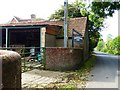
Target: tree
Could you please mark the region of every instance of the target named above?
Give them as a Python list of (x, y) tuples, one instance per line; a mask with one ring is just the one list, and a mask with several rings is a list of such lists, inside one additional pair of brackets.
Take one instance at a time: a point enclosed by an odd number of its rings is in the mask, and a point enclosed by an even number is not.
[(112, 45), (111, 46), (112, 39), (108, 39), (106, 42), (105, 46), (103, 51), (110, 54), (113, 54), (111, 47)]
[[(111, 2), (98, 2), (98, 1), (101, 1), (99, 0), (94, 0), (94, 3), (93, 1), (92, 4), (91, 8), (94, 13), (100, 17), (106, 18), (108, 16), (112, 16), (115, 10), (119, 10), (120, 8), (120, 1), (116, 2), (112, 2), (113, 1), (111, 0)], [(105, 1), (107, 0), (103, 0)], [(97, 1), (96, 3), (95, 1), (96, 1)]]
[(102, 49), (103, 49), (105, 44), (102, 38), (100, 38), (98, 44), (97, 45), (97, 49), (98, 51), (102, 51)]
[(111, 51), (114, 53), (112, 54), (120, 55), (120, 36), (119, 36), (115, 38), (114, 38), (111, 43)]
[(97, 46), (97, 50), (102, 51), (106, 53), (111, 54), (120, 55), (120, 36), (117, 37), (113, 39), (109, 39), (105, 42), (107, 43), (103, 43), (101, 39), (99, 41)]
[[(80, 9), (75, 7), (78, 7), (74, 4), (68, 4), (68, 18), (71, 18), (78, 17), (82, 16), (80, 12)], [(56, 10), (55, 13), (50, 16), (49, 19), (52, 20), (56, 19), (60, 20), (64, 20), (64, 6), (61, 6), (61, 10), (60, 8), (57, 12)]]
[[(115, 10), (116, 10), (120, 9), (120, 2), (92, 2), (92, 4), (88, 6), (87, 6), (81, 2), (80, 2), (77, 0), (75, 0), (77, 1), (72, 4), (69, 4), (68, 7), (68, 18), (72, 18), (84, 16), (88, 17), (88, 22), (89, 38), (90, 43), (89, 47), (90, 45), (89, 50), (91, 51), (96, 47), (100, 37), (100, 33), (99, 32), (101, 31), (101, 27), (103, 27), (103, 22), (105, 17), (106, 18), (108, 16), (112, 16)], [(56, 19), (63, 20), (64, 18), (64, 8), (62, 5), (61, 9), (60, 9), (50, 16), (52, 17), (48, 18), (51, 20), (52, 19)]]

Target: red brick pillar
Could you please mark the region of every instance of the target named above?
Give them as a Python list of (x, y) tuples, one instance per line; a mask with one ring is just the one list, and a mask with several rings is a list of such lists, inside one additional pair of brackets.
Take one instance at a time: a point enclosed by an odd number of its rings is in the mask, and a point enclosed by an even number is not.
[(15, 88), (17, 90), (17, 89), (21, 89), (21, 60), (20, 62), (21, 58), (20, 55), (17, 53), (12, 51), (0, 50), (0, 58), (1, 66), (2, 70), (1, 68), (2, 71), (0, 77), (2, 77), (2, 84), (0, 83), (3, 89), (8, 88)]

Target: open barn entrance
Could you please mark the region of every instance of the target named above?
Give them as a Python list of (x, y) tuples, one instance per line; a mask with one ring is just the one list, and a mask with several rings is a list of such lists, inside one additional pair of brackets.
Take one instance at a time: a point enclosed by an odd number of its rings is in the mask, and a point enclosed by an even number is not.
[(57, 36), (60, 32), (62, 27), (58, 26), (46, 25), (37, 25), (35, 26), (8, 26), (2, 27), (2, 34), (3, 40), (2, 45), (3, 45), (2, 49), (12, 50), (18, 52), (21, 56), (22, 68), (22, 72), (24, 72), (35, 69), (35, 68), (44, 69), (46, 63), (45, 59), (46, 57), (45, 55), (46, 51), (46, 47), (56, 47), (57, 40), (56, 38)]
[[(9, 37), (8, 42), (8, 47), (18, 47), (22, 46), (27, 47), (40, 47), (40, 30), (38, 29), (9, 29), (8, 36)], [(6, 33), (4, 29), (3, 31), (3, 47), (5, 47), (6, 41), (5, 42), (6, 38)]]
[(2, 29), (2, 49), (5, 49), (14, 51), (18, 52), (21, 56), (21, 60), (22, 72), (25, 72), (31, 70), (35, 68), (40, 68), (42, 66), (43, 68), (42, 58), (43, 60), (43, 54), (42, 50), (43, 50), (41, 47), (41, 33), (40, 29), (43, 28), (39, 26), (38, 28), (38, 26), (32, 27), (28, 26), (28, 27), (21, 26), (17, 27), (12, 26), (10, 27), (6, 27)]

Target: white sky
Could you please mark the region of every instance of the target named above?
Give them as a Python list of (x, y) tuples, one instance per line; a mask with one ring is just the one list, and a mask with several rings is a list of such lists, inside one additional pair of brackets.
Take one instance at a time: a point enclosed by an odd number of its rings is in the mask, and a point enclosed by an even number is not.
[[(47, 19), (51, 14), (55, 12), (55, 10), (59, 9), (61, 5), (64, 5), (64, 0), (1, 0), (0, 3), (0, 23), (5, 23), (12, 19), (13, 16), (17, 16), (21, 18), (30, 18), (31, 13), (32, 14), (37, 14), (35, 15), (39, 18), (42, 18)], [(70, 3), (76, 1), (74, 0), (68, 0), (69, 2)]]
[(105, 20), (106, 26), (105, 24), (106, 28), (105, 27), (101, 33), (103, 35), (103, 39), (106, 41), (108, 33), (109, 35), (110, 33), (113, 37), (114, 38), (118, 36), (118, 11), (116, 11), (113, 15), (113, 17), (109, 17)]
[[(23, 18), (29, 19), (31, 14), (36, 14), (37, 19), (38, 18), (42, 18), (47, 19), (51, 14), (55, 12), (55, 10), (59, 9), (61, 5), (65, 4), (64, 3), (64, 0), (1, 0), (0, 3), (0, 23), (6, 23), (10, 21), (13, 17), (14, 16), (16, 16), (25, 19)], [(114, 37), (118, 35), (118, 14), (116, 13), (113, 18), (109, 18), (106, 20), (108, 28), (104, 30), (101, 34), (102, 34), (104, 39), (106, 39), (106, 37), (108, 34), (112, 34)], [(69, 3), (76, 1), (74, 0), (68, 0)]]

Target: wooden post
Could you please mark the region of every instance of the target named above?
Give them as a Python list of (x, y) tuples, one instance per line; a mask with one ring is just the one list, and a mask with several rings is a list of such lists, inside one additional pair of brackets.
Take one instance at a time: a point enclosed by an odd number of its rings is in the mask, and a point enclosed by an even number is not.
[(39, 42), (40, 46), (40, 50), (39, 48), (40, 52), (39, 54), (41, 55), (41, 27), (39, 31), (40, 38)]
[(6, 28), (6, 46), (5, 46), (7, 50), (8, 46), (8, 28)]
[(42, 60), (43, 58), (43, 48), (45, 47), (45, 43), (46, 39), (45, 41), (46, 36), (45, 34), (46, 30), (46, 27), (42, 27), (40, 30), (40, 57), (42, 57), (38, 60)]
[[(2, 58), (0, 56), (0, 90), (2, 90)], [(2, 28), (0, 26), (0, 49), (2, 46)]]
[(46, 27), (42, 27), (40, 31), (40, 47), (45, 47), (45, 37)]
[(74, 28), (72, 31), (72, 47), (74, 47), (74, 31), (73, 33)]
[(2, 58), (0, 54), (0, 90), (2, 90), (2, 86), (3, 88), (2, 83)]
[(2, 47), (2, 28), (0, 26), (0, 47)]

